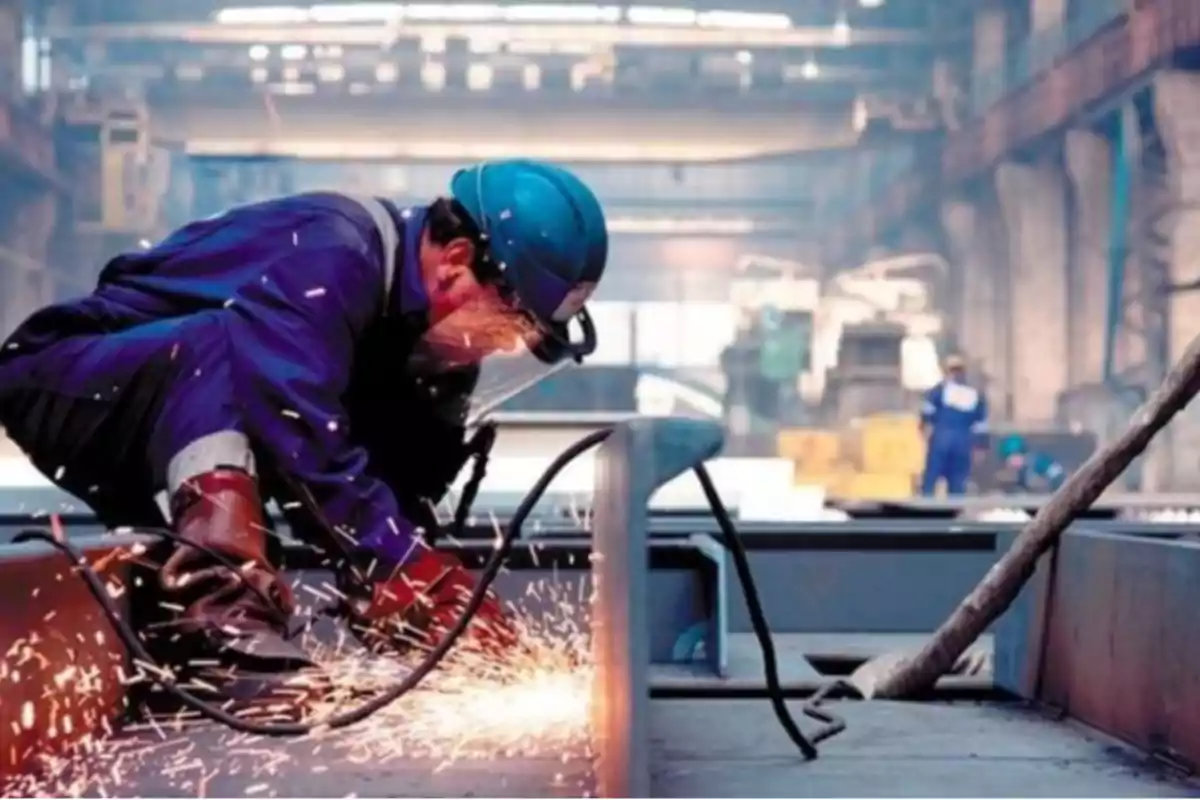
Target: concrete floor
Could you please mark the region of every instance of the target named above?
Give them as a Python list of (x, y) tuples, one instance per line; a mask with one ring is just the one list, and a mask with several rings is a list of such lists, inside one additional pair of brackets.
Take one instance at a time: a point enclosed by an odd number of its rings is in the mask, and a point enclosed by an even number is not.
[(1200, 783), (1184, 783), (1135, 751), (1079, 725), (1049, 721), (1029, 711), (1003, 706), (969, 704), (838, 703), (837, 712), (847, 718), (847, 731), (821, 745), (821, 759), (803, 764), (764, 700), (655, 701), (653, 725), (653, 795), (669, 797), (1200, 797)]
[(325, 735), (318, 740), (253, 739), (206, 724), (162, 735), (152, 731), (139, 731), (94, 757), (71, 777), (66, 774), (21, 793), (43, 796), (174, 797), (438, 797), (580, 797), (592, 793), (591, 758), (585, 753), (572, 753), (569, 759), (550, 752), (514, 757), (469, 753), (446, 757), (382, 757), (377, 750), (368, 755), (345, 737)]
[[(1200, 783), (1187, 783), (1128, 747), (1076, 724), (1054, 722), (1018, 707), (972, 704), (839, 703), (837, 711), (848, 719), (848, 731), (822, 745), (819, 761), (802, 763), (763, 700), (660, 700), (653, 703), (653, 795), (664, 797), (1200, 797)], [(60, 785), (42, 793), (59, 796), (101, 793), (123, 797), (241, 796), (258, 797), (580, 797), (593, 792), (590, 762), (584, 751), (565, 759), (549, 752), (509, 758), (466, 753), (453, 760), (365, 757), (336, 736), (314, 741), (257, 740), (206, 726), (164, 735), (147, 730), (128, 739), (123, 756), (110, 753), (92, 763), (89, 771), (100, 778), (85, 793)]]

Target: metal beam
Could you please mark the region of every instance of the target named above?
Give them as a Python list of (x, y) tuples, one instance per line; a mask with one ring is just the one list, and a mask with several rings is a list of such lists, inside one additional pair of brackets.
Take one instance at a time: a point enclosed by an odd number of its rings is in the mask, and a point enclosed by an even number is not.
[(592, 637), (596, 674), (592, 709), (599, 797), (648, 797), (650, 788), (649, 738), (650, 658), (648, 611), (648, 503), (653, 492), (674, 477), (716, 455), (723, 443), (722, 429), (714, 423), (676, 419), (642, 419), (617, 426), (598, 454), (593, 529), (593, 569)]
[(997, 652), (1009, 652), (1014, 670), (998, 669), (997, 678), (1024, 696), (1056, 707), (1103, 731), (1195, 770), (1200, 766), (1200, 624), (1195, 610), (1200, 602), (1200, 547), (1194, 542), (1069, 531), (1054, 556), (1038, 570), (1026, 591), (1027, 602), (1043, 608), (1015, 609), (1017, 624), (998, 630)]
[(52, 40), (85, 43), (148, 41), (174, 41), (213, 44), (375, 45), (389, 46), (405, 38), (482, 38), (495, 43), (516, 42), (552, 44), (567, 41), (606, 47), (707, 48), (842, 48), (865, 44), (930, 45), (930, 35), (912, 30), (854, 29), (840, 37), (829, 27), (796, 27), (778, 30), (762, 29), (667, 27), (636, 25), (497, 24), (421, 22), (392, 25), (370, 24), (221, 24), (213, 22), (166, 22), (50, 28), (45, 35)]

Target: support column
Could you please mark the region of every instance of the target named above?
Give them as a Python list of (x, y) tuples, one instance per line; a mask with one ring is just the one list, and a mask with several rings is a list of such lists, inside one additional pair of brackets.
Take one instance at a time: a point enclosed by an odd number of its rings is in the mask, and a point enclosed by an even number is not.
[(1108, 246), (1112, 227), (1112, 147), (1104, 137), (1090, 131), (1077, 130), (1066, 133), (1065, 162), (1073, 194), (1067, 314), (1068, 360), (1067, 382), (1070, 387), (1099, 383), (1104, 377), (1105, 339), (1106, 332), (1109, 258)]
[(1014, 420), (1023, 423), (1046, 423), (1056, 420), (1059, 394), (1067, 387), (1067, 242), (1068, 230), (1065, 178), (1056, 166), (1007, 163), (997, 169), (995, 183), (1008, 244), (1011, 302), (1010, 306), (1009, 335), (1012, 370), (1012, 403)]
[[(1155, 80), (1155, 104), (1156, 120), (1166, 152), (1172, 192), (1169, 238), (1169, 279), (1172, 286), (1200, 281), (1200, 104), (1200, 75), (1181, 72), (1163, 72)], [(1171, 294), (1168, 328), (1168, 353), (1171, 361), (1178, 359), (1193, 338), (1200, 333), (1200, 290)]]
[[(1167, 243), (1164, 249), (1166, 281), (1172, 286), (1200, 285), (1200, 75), (1181, 71), (1163, 71), (1153, 80), (1155, 122), (1166, 156), (1168, 200), (1159, 227)], [(1195, 490), (1200, 484), (1200, 410), (1194, 402), (1167, 431), (1171, 468), (1171, 488), (1178, 490)], [(1200, 334), (1200, 288), (1168, 293), (1166, 313), (1166, 358), (1169, 364), (1177, 361), (1194, 338)]]
[(953, 321), (960, 345), (968, 359), (979, 363), (986, 378), (989, 403), (995, 416), (1006, 416), (1010, 391), (1009, 360), (1007, 350), (1008, 313), (1004, 301), (1009, 294), (1003, 236), (996, 223), (997, 214), (993, 203), (951, 198), (942, 204), (941, 217), (949, 253), (956, 274), (952, 284), (960, 294), (948, 304), (955, 312)]

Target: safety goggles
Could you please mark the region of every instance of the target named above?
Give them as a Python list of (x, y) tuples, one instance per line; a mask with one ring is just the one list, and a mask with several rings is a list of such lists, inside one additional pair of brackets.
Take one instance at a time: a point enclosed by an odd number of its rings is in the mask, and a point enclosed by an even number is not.
[[(495, 234), (488, 209), (481, 207), (477, 238), (478, 266), (477, 273), (481, 280), (495, 287), (499, 296), (513, 314), (520, 316), (538, 335), (528, 337), (529, 351), (540, 361), (551, 365), (567, 359), (580, 363), (597, 348), (597, 331), (584, 303), (591, 287), (576, 287), (550, 273), (541, 274), (536, 281), (538, 288), (532, 297), (527, 294), (523, 301), (520, 291), (506, 278), (510, 266), (495, 257), (491, 245)], [(484, 163), (476, 173), (477, 194), (482, 204), (484, 196), (483, 177), (488, 167)]]

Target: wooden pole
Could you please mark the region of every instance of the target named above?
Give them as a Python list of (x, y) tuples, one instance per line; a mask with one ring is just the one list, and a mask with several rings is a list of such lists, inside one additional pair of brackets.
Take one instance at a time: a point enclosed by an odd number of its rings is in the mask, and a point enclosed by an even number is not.
[(1049, 500), (1029, 522), (1010, 548), (941, 626), (921, 651), (909, 657), (892, 658), (865, 665), (851, 679), (864, 697), (900, 699), (930, 690), (941, 676), (951, 671), (978, 637), (1010, 606), (1035, 570), (1039, 557), (1053, 547), (1065, 529), (1103, 493), (1177, 413), (1184, 409), (1200, 389), (1200, 337), (1196, 338), (1146, 403), (1135, 412), (1126, 431), (1119, 438), (1092, 456)]

